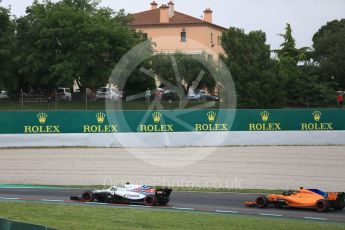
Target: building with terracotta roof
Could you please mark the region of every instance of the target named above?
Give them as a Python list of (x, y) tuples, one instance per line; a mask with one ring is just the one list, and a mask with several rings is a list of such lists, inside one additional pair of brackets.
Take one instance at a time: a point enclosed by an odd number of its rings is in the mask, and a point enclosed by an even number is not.
[(225, 28), (212, 23), (213, 11), (208, 7), (204, 12), (203, 20), (179, 12), (175, 10), (175, 4), (171, 1), (158, 7), (157, 3), (154, 0), (151, 4), (151, 8), (152, 9), (134, 14), (131, 26), (143, 33), (155, 43), (155, 52), (172, 53), (177, 51), (188, 54), (196, 54), (205, 53), (210, 55), (219, 54), (224, 54), (224, 51), (221, 45), (221, 36)]

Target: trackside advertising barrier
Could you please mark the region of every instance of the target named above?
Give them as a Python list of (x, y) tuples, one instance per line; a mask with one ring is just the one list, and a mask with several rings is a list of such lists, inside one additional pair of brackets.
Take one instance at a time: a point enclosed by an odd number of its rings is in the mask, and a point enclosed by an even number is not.
[(193, 110), (171, 111), (59, 111), (19, 112), (16, 111), (0, 112), (0, 134), (26, 134), (30, 135), (41, 134), (66, 134), (105, 133), (158, 133), (162, 132), (166, 133), (179, 132), (211, 132), (216, 131), (225, 132), (229, 132), (286, 131), (322, 131), (345, 130), (345, 110), (337, 109), (310, 109), (306, 110)]

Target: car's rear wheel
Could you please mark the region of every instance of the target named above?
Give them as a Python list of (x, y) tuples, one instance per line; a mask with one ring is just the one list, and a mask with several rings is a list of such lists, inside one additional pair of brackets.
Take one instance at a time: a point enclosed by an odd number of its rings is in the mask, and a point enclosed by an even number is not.
[(316, 204), (316, 210), (320, 212), (324, 212), (328, 210), (329, 210), (329, 202), (326, 200), (318, 200)]
[(90, 202), (94, 201), (94, 193), (93, 195), (92, 191), (87, 191), (83, 193), (82, 196), (82, 201), (86, 202)]
[(268, 204), (268, 200), (266, 196), (260, 196), (255, 200), (257, 201), (255, 201), (258, 208), (265, 208)]
[(157, 200), (155, 196), (149, 195), (150, 196), (146, 196), (144, 199), (144, 202), (146, 206), (154, 206), (157, 202)]

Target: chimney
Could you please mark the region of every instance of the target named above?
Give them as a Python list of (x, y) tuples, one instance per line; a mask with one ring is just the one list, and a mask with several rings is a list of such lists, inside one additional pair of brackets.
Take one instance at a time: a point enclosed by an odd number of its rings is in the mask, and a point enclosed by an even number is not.
[(209, 8), (207, 8), (204, 12), (204, 21), (209, 22), (207, 23), (212, 23), (212, 15), (213, 11)]
[(157, 9), (158, 4), (154, 1), (151, 3), (151, 10), (153, 10)]
[(168, 3), (169, 9), (169, 18), (172, 18), (174, 15), (174, 7), (175, 3), (174, 5), (173, 1), (171, 1)]
[(160, 6), (160, 23), (169, 23), (169, 7), (167, 5), (163, 4), (164, 5)]

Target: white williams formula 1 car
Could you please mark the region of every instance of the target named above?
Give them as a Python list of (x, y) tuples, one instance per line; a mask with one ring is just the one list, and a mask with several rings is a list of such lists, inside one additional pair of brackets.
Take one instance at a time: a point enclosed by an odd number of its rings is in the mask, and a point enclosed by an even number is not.
[(73, 200), (87, 202), (91, 202), (96, 201), (104, 203), (123, 203), (140, 204), (144, 204), (148, 206), (161, 205), (165, 205), (169, 202), (172, 189), (167, 188), (161, 189), (155, 189), (151, 186), (143, 185), (137, 185), (128, 183), (124, 186), (112, 186), (107, 189), (87, 191), (83, 192), (81, 196), (71, 196), (70, 199)]

